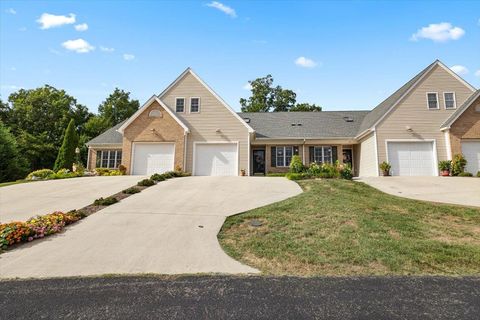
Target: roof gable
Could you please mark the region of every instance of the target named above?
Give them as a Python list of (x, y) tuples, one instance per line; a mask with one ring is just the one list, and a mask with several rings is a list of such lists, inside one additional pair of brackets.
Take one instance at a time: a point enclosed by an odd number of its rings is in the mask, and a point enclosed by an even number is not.
[(205, 87), (212, 96), (219, 101), (221, 105), (227, 109), (231, 114), (247, 128), (249, 132), (254, 132), (253, 128), (246, 123), (219, 95), (194, 72), (191, 68), (187, 68), (184, 72), (181, 73), (179, 77), (172, 82), (167, 88), (158, 95), (158, 97), (160, 100), (188, 74), (192, 75), (203, 87)]
[(448, 118), (441, 126), (441, 130), (445, 130), (450, 128), (457, 119), (480, 97), (480, 89), (474, 93)]
[(365, 118), (361, 126), (360, 127), (358, 137), (374, 129), (376, 125), (386, 117), (390, 112), (395, 107), (412, 91), (416, 88), (427, 75), (437, 66), (442, 68), (473, 92), (476, 89), (455, 73), (439, 60), (437, 60), (428, 66), (406, 83), (399, 89), (373, 109), (371, 111)]
[(140, 108), (128, 119), (119, 127), (117, 131), (123, 134), (124, 130), (141, 114), (155, 101), (183, 128), (186, 133), (190, 132), (189, 128), (163, 103), (158, 97), (154, 95)]
[(122, 138), (123, 140), (122, 134), (117, 131), (125, 122), (127, 120), (125, 120), (110, 128), (99, 135), (95, 137), (86, 143), (87, 146), (96, 145), (105, 145), (122, 144)]

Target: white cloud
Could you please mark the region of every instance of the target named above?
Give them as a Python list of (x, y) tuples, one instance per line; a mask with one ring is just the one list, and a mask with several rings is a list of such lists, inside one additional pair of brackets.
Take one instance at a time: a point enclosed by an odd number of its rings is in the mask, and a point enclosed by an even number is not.
[(5, 12), (10, 14), (15, 15), (17, 13), (16, 10), (12, 9), (14, 8), (8, 8), (10, 9), (6, 9)]
[(251, 90), (252, 88), (251, 84), (247, 82), (242, 88), (245, 90)]
[(123, 54), (123, 59), (127, 61), (130, 61), (136, 58), (135, 57), (133, 54)]
[(236, 19), (237, 15), (234, 9), (221, 3), (217, 1), (213, 1), (207, 4), (208, 7), (211, 7), (221, 11), (229, 16)]
[(476, 77), (480, 77), (480, 69), (476, 71), (475, 74)]
[(314, 61), (308, 58), (301, 56), (294, 61), (296, 65), (307, 68), (312, 68), (317, 66), (318, 64)]
[(445, 42), (449, 40), (457, 40), (461, 38), (465, 33), (463, 29), (459, 27), (454, 27), (451, 23), (444, 22), (436, 24), (431, 24), (418, 30), (416, 33), (411, 36), (411, 41), (418, 41), (423, 38), (424, 39), (429, 39), (435, 42)]
[(104, 52), (112, 52), (116, 49), (109, 47), (108, 47), (100, 46), (100, 50)]
[(77, 39), (75, 40), (69, 40), (65, 42), (62, 43), (62, 45), (65, 49), (77, 52), (78, 53), (87, 53), (94, 50), (95, 48), (86, 41), (82, 39)]
[(40, 29), (47, 29), (55, 27), (58, 27), (67, 24), (74, 24), (76, 20), (76, 15), (71, 13), (67, 16), (63, 15), (55, 15), (47, 13), (43, 13), (37, 21), (40, 25)]
[(87, 23), (84, 23), (80, 24), (74, 26), (75, 30), (80, 31), (84, 31), (88, 30), (88, 25)]
[(464, 75), (468, 73), (469, 71), (465, 66), (459, 65), (455, 65), (450, 67), (451, 70), (459, 75)]

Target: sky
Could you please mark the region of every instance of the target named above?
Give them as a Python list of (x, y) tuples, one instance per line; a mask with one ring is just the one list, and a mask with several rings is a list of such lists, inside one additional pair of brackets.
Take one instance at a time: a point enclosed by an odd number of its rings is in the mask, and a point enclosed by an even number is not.
[(95, 113), (99, 104), (117, 87), (127, 91), (142, 104), (150, 97), (163, 91), (182, 72), (189, 66), (236, 110), (240, 110), (239, 99), (249, 96), (248, 81), (271, 73), (275, 84), (297, 92), (297, 102), (315, 103), (327, 110), (366, 110), (374, 107), (436, 59), (440, 59), (476, 88), (480, 87), (480, 1), (393, 1), (385, 2), (363, 1), (143, 1), (0, 1), (0, 95), (2, 100), (7, 100), (9, 94), (21, 88), (30, 89), (48, 84), (64, 90)]

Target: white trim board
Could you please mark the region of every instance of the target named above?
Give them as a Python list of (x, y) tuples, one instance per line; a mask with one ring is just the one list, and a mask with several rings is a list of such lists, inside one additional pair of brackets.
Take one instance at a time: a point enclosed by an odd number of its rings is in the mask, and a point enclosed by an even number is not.
[(189, 67), (183, 72), (163, 91), (158, 95), (159, 100), (173, 87), (182, 79), (185, 75), (190, 74), (204, 86), (215, 98), (241, 122), (248, 130), (248, 132), (255, 132), (253, 128), (248, 125), (226, 102), (210, 87)]

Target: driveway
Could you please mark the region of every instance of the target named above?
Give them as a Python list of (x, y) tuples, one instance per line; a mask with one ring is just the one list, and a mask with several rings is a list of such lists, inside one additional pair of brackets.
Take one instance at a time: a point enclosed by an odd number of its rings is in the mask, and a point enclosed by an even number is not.
[(259, 271), (242, 264), (231, 258), (221, 249), (217, 239), (217, 235), (227, 216), (282, 200), (301, 193), (301, 188), (295, 183), (284, 178), (264, 177), (189, 177), (172, 179), (158, 184), (94, 214), (67, 229), (64, 233), (31, 243), (0, 255), (0, 277), (49, 277), (147, 273), (170, 274), (193, 273), (255, 273)]
[(392, 177), (368, 177), (357, 179), (386, 193), (394, 195), (413, 199), (453, 204), (469, 206), (476, 206), (480, 207), (480, 179), (468, 177), (401, 177), (396, 176)]
[(35, 215), (50, 213), (56, 211), (69, 211), (75, 209), (79, 209), (92, 203), (95, 199), (112, 195), (134, 185), (145, 177), (139, 176), (103, 176), (99, 177), (87, 177), (56, 180), (40, 181), (13, 185), (0, 188), (0, 222), (23, 221)]

